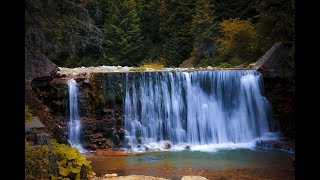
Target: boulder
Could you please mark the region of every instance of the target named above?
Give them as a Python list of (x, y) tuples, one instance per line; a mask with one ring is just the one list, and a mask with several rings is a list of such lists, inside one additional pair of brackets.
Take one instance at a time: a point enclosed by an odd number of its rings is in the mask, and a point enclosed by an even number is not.
[(169, 141), (165, 141), (164, 146), (165, 146), (164, 149), (170, 149), (171, 147), (171, 143)]
[(29, 132), (45, 128), (45, 127), (41, 121), (40, 121), (39, 117), (35, 116), (33, 116), (29, 124), (25, 125), (25, 133), (29, 133)]
[(35, 78), (41, 81), (49, 81), (53, 79), (56, 73), (59, 69), (57, 65), (56, 65), (52, 62), (44, 55), (38, 52), (32, 52), (27, 49), (25, 49), (25, 88), (27, 89), (31, 89), (31, 84)]
[(284, 78), (291, 77), (293, 72), (292, 69), (294, 64), (293, 59), (292, 57), (291, 59), (291, 51), (294, 46), (293, 47), (293, 42), (278, 42), (273, 45), (258, 61), (249, 65), (249, 68), (252, 68), (257, 70), (262, 73), (263, 77), (266, 78), (273, 78), (277, 77)]

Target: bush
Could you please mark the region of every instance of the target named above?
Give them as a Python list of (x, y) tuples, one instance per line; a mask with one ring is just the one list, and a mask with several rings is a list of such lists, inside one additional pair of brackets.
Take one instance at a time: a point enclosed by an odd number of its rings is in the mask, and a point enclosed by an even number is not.
[(218, 50), (222, 56), (236, 57), (240, 59), (244, 62), (255, 58), (256, 44), (257, 39), (256, 38), (256, 32), (253, 26), (250, 21), (246, 20), (240, 20), (239, 18), (235, 18), (235, 19), (224, 20), (220, 23), (222, 35), (222, 37), (218, 38), (219, 46)]
[[(89, 161), (76, 149), (67, 145), (57, 143), (56, 140), (51, 140), (52, 148), (51, 152), (50, 149), (47, 145), (33, 147), (25, 144), (25, 179), (51, 179), (68, 179), (88, 179), (88, 175), (93, 175), (92, 168)], [(54, 171), (51, 167), (49, 161), (49, 157), (50, 153), (54, 160), (50, 161), (58, 168), (58, 172)], [(51, 174), (49, 172), (57, 172)], [(51, 153), (53, 152), (53, 156)]]
[(88, 175), (92, 175), (93, 174), (92, 170), (92, 166), (90, 164), (91, 162), (87, 160), (86, 159), (78, 150), (74, 148), (64, 144), (57, 144), (55, 140), (51, 140), (51, 143), (53, 147), (53, 151), (55, 158), (55, 160), (58, 166), (59, 172), (59, 177), (74, 179), (87, 179)]
[(220, 68), (228, 68), (232, 67), (232, 65), (226, 62), (222, 63), (217, 67)]
[(25, 105), (25, 123), (26, 125), (29, 124), (32, 118), (32, 112), (28, 105)]
[(141, 66), (139, 67), (146, 68), (150, 68), (154, 69), (158, 70), (156, 69), (161, 69), (165, 67), (162, 63), (155, 62), (153, 63), (148, 63), (144, 64)]
[(49, 176), (50, 172), (50, 168), (49, 164), (48, 155), (49, 150), (48, 146), (43, 145), (45, 146), (31, 147), (33, 146), (26, 145), (25, 148), (25, 179), (47, 179), (51, 176)]

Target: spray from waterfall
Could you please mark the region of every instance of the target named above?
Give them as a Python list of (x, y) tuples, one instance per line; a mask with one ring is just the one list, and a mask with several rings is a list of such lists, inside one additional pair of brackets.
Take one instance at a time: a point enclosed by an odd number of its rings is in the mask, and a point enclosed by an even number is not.
[(73, 79), (69, 79), (71, 80), (68, 80), (69, 103), (69, 106), (70, 116), (68, 124), (69, 136), (68, 140), (72, 147), (75, 147), (78, 151), (82, 153), (86, 152), (86, 151), (82, 146), (80, 142), (80, 136), (81, 124), (79, 115), (78, 104), (78, 86), (75, 80)]

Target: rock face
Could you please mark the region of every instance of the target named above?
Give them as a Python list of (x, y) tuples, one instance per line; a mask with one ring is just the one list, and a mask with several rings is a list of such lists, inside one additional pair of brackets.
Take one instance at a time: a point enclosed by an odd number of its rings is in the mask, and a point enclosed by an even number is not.
[(250, 67), (258, 70), (263, 75), (264, 83), (265, 95), (271, 103), (273, 108), (273, 118), (270, 123), (270, 127), (272, 130), (279, 129), (284, 133), (285, 137), (291, 139), (295, 139), (295, 126), (294, 111), (295, 107), (294, 103), (295, 91), (295, 66), (294, 59), (291, 53), (295, 45), (291, 42), (280, 42), (273, 45), (256, 63), (252, 63)]
[(34, 52), (32, 52), (27, 49), (25, 49), (25, 88), (27, 89), (31, 89), (31, 85), (33, 80), (36, 79), (41, 81), (45, 80), (46, 81), (53, 78), (55, 74), (58, 70), (58, 66), (53, 63), (46, 57), (42, 54)]
[(53, 114), (53, 118), (56, 125), (55, 132), (60, 131), (64, 131), (66, 139), (68, 136), (69, 105), (67, 79), (74, 78), (77, 82), (79, 86), (78, 102), (81, 125), (81, 129), (80, 140), (84, 148), (93, 150), (100, 149), (120, 148), (123, 144), (124, 134), (124, 120), (122, 104), (123, 102), (123, 78), (121, 73), (93, 73), (79, 76), (72, 75), (63, 77), (62, 78), (57, 76), (48, 83), (44, 84), (41, 86), (37, 86), (32, 89), (43, 103), (47, 105)]
[(45, 126), (37, 116), (34, 116), (30, 122), (29, 124), (25, 125), (25, 137), (29, 144), (35, 145), (36, 144), (42, 145), (46, 145), (50, 143), (50, 134), (49, 134), (47, 129)]
[(292, 70), (294, 64), (293, 64), (291, 56), (291, 51), (293, 46), (293, 42), (278, 42), (271, 47), (256, 63), (251, 64), (251, 67), (261, 72), (265, 78), (274, 78), (278, 77), (281, 78), (287, 78), (291, 76), (292, 76), (293, 71)]

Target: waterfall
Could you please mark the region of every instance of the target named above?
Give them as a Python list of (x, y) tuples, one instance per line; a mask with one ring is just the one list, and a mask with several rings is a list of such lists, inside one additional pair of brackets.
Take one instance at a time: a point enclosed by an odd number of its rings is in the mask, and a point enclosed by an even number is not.
[(268, 124), (270, 105), (268, 101), (263, 95), (263, 85), (262, 76), (257, 70), (219, 70), (215, 71), (172, 72), (159, 72), (127, 73), (126, 78), (124, 104), (125, 120), (125, 140), (131, 144), (133, 148), (137, 148), (143, 145), (158, 143), (168, 140), (174, 145), (192, 145), (190, 146), (204, 145), (238, 144), (251, 142), (255, 139), (262, 136), (269, 131)]
[(68, 81), (69, 102), (69, 106), (70, 116), (68, 124), (69, 136), (68, 140), (72, 147), (75, 147), (78, 151), (82, 153), (86, 152), (86, 151), (82, 146), (80, 142), (80, 136), (81, 124), (78, 109), (78, 86), (75, 80), (73, 79), (71, 79), (69, 80)]

